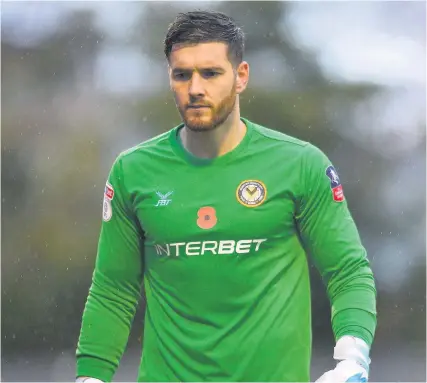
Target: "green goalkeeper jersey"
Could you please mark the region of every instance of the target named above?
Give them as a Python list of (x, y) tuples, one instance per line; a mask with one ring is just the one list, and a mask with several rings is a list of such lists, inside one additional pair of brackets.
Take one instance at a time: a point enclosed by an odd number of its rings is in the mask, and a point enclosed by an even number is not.
[(332, 326), (336, 338), (346, 334), (358, 336), (371, 344), (376, 324), (374, 279), (354, 222), (349, 212), (338, 174), (326, 155), (313, 145), (242, 119), (247, 127), (246, 136), (234, 150), (212, 160), (196, 158), (183, 148), (178, 133), (182, 125), (120, 154), (112, 167), (104, 193), (103, 219), (93, 279), (83, 316), (82, 327), (77, 350), (77, 375), (94, 377), (106, 381), (112, 380), (127, 343), (131, 324), (144, 286), (146, 303), (142, 356), (137, 381), (309, 381), (311, 350), (311, 303), (307, 254), (311, 255), (325, 283), (332, 308)]

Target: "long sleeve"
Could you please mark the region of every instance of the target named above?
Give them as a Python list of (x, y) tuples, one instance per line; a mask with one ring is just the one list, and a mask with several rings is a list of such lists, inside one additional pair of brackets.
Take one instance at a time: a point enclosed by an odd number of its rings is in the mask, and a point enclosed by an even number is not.
[(104, 194), (103, 211), (103, 217), (94, 272), (82, 320), (82, 325), (76, 353), (77, 361), (77, 376), (87, 376), (97, 378), (103, 381), (111, 381), (116, 371), (127, 344), (131, 326), (141, 295), (141, 291), (143, 276), (143, 259), (142, 250), (143, 234), (139, 224), (132, 210), (130, 200), (125, 188), (121, 160), (119, 156), (113, 166), (109, 175)]
[(357, 228), (348, 208), (337, 172), (325, 154), (312, 145), (307, 145), (302, 161), (301, 173), (301, 183), (302, 187), (298, 201), (298, 209), (296, 217), (302, 241), (315, 263), (327, 288), (327, 292), (331, 305), (332, 328), (336, 339), (344, 335), (351, 335), (359, 337), (371, 345), (374, 337), (376, 326), (376, 289), (373, 275), (365, 249), (361, 242)]

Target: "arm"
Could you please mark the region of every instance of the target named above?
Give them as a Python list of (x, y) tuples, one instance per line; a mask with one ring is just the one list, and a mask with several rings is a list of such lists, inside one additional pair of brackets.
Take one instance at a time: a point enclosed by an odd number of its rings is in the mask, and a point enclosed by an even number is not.
[(141, 228), (131, 206), (130, 199), (124, 186), (121, 157), (115, 161), (110, 173), (104, 195), (103, 218), (94, 273), (82, 320), (81, 330), (76, 352), (77, 362), (77, 377), (88, 377), (95, 378), (105, 381), (110, 381), (115, 373), (127, 343), (131, 326), (141, 294), (141, 288), (143, 277), (142, 245), (143, 235)]
[(337, 346), (343, 344), (342, 339), (347, 340), (349, 336), (354, 337), (364, 350), (362, 353), (366, 354), (366, 364), (370, 364), (367, 354), (373, 341), (376, 325), (376, 290), (372, 271), (364, 248), (362, 244), (355, 224), (352, 218), (342, 191), (342, 187), (336, 172), (328, 158), (318, 148), (308, 144), (303, 160), (301, 172), (302, 188), (298, 202), (297, 221), (302, 240), (308, 252), (313, 258), (315, 264), (327, 288), (327, 292), (332, 308), (331, 320)]

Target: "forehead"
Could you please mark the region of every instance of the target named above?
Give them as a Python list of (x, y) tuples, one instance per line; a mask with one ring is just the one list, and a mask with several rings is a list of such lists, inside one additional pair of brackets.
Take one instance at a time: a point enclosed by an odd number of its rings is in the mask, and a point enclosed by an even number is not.
[(225, 67), (231, 65), (228, 58), (228, 48), (225, 43), (217, 42), (210, 42), (208, 43), (203, 43), (192, 45), (178, 44), (174, 45), (169, 58), (169, 63), (172, 68), (191, 68), (215, 66), (220, 66)]

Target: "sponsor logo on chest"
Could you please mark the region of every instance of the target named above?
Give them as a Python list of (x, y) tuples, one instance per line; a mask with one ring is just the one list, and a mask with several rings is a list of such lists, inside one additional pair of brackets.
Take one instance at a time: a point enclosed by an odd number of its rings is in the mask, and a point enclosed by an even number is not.
[(169, 257), (190, 256), (196, 256), (208, 254), (216, 255), (239, 254), (246, 254), (252, 252), (257, 252), (261, 249), (261, 244), (268, 239), (250, 239), (248, 240), (241, 240), (237, 241), (233, 240), (205, 241), (182, 242), (176, 243), (172, 243), (161, 245), (154, 245), (157, 255)]
[[(165, 257), (196, 256), (208, 254), (215, 255), (240, 254), (245, 254), (259, 251), (263, 243), (268, 239), (243, 239), (239, 240), (221, 240), (177, 242), (173, 243), (155, 244), (154, 247), (157, 255)], [(267, 189), (264, 183), (258, 180), (246, 180), (239, 183), (235, 190), (236, 202), (248, 208), (256, 208), (265, 202), (267, 195)], [(218, 218), (216, 206), (201, 206), (195, 209), (194, 218), (195, 228), (199, 230), (208, 231), (216, 227), (221, 224), (221, 217)], [(155, 207), (168, 208), (172, 201), (170, 197), (173, 192), (169, 192), (165, 194), (156, 191)]]

